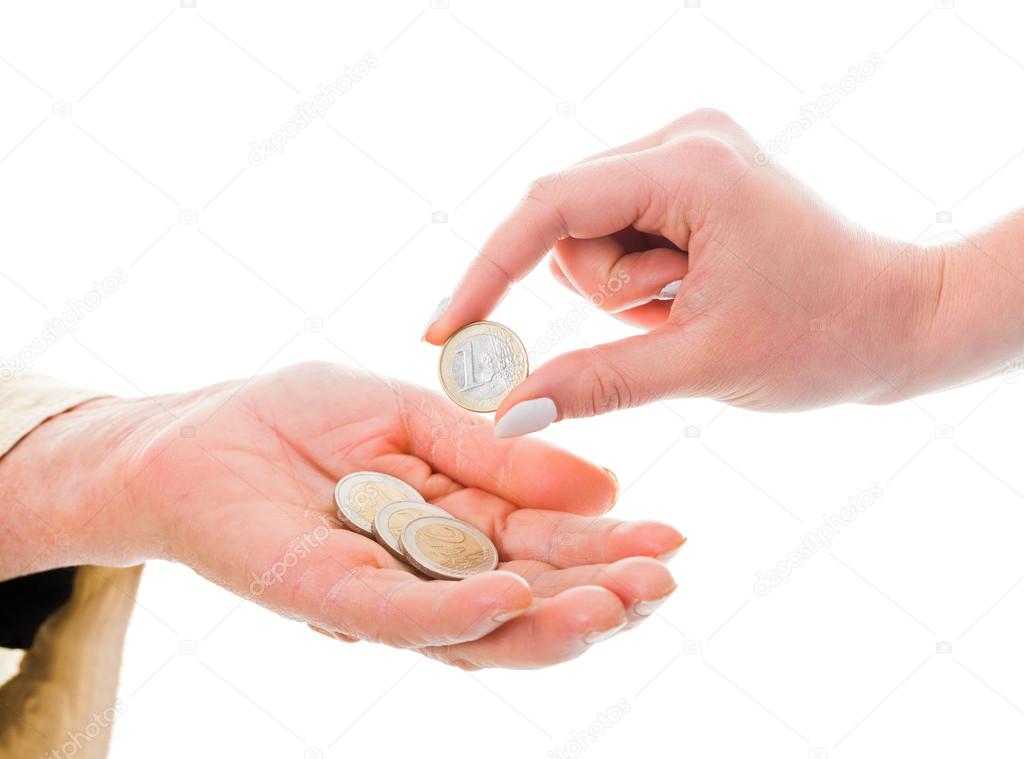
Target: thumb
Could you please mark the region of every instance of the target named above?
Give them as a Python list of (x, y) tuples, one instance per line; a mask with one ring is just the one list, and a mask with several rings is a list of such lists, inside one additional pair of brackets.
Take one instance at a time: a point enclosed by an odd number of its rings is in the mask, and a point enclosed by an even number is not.
[(508, 438), (535, 432), (560, 419), (592, 416), (685, 394), (696, 383), (694, 375), (700, 365), (690, 342), (678, 327), (667, 325), (652, 331), (595, 347), (566, 353), (551, 360), (535, 371), (504, 400), (497, 412), (494, 432), (497, 437)]

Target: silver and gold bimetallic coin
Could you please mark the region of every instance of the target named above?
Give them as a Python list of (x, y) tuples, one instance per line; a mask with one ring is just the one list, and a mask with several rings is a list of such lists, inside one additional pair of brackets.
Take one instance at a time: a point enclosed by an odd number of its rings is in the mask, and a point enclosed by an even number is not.
[(492, 541), (480, 530), (460, 520), (449, 517), (427, 516), (411, 520), (401, 532), (401, 548), (406, 561), (427, 576), (437, 579), (458, 580), (495, 569), (498, 562), (497, 551)]
[(409, 501), (397, 501), (380, 507), (377, 511), (372, 524), (373, 536), (381, 546), (398, 559), (405, 561), (405, 557), (402, 552), (400, 540), (403, 529), (411, 521), (420, 517), (433, 516), (450, 517), (450, 514), (441, 508), (428, 503)]
[(451, 336), (442, 348), (439, 364), (439, 374), (442, 387), (453, 401), (467, 410), (479, 412), (491, 412), (497, 409), (503, 399), (527, 377), (529, 371), (527, 351), (518, 336), (508, 328), (495, 322), (483, 321), (469, 324)]
[(372, 537), (373, 520), (379, 508), (395, 502), (423, 502), (422, 496), (412, 487), (396, 477), (376, 472), (362, 471), (347, 475), (338, 482), (335, 489), (335, 498), (338, 519), (348, 528), (367, 537)]

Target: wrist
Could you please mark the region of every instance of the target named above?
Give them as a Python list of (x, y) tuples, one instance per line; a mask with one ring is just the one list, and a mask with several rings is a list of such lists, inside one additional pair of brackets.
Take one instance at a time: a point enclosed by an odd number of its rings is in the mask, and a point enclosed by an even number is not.
[(872, 402), (890, 403), (905, 400), (935, 388), (930, 368), (942, 359), (944, 346), (941, 331), (936, 329), (937, 304), (942, 300), (946, 276), (946, 248), (899, 241), (895, 243), (889, 277), (885, 287), (887, 302), (887, 323), (878, 336), (879, 341), (885, 341), (886, 370), (878, 385), (878, 391)]
[(147, 547), (153, 544), (154, 521), (129, 501), (126, 479), (131, 442), (143, 427), (136, 402), (110, 398), (88, 401), (45, 421), (29, 433), (0, 460), (0, 490), (10, 528), (0, 540), (0, 577), (11, 577), (57, 567), (91, 563), (121, 566), (139, 562), (147, 557)]
[(1018, 251), (1023, 226), (1011, 218), (987, 230), (966, 235), (954, 232), (942, 241), (919, 247), (912, 256), (917, 261), (923, 296), (920, 308), (927, 317), (910, 364), (913, 374), (907, 379), (908, 387), (916, 394), (964, 384), (997, 374), (1012, 364), (1024, 348), (1024, 324), (1019, 315), (1024, 292), (1024, 267)]
[(934, 352), (932, 330), (935, 299), (941, 288), (942, 267), (940, 258), (913, 244), (858, 233), (851, 243), (852, 251), (846, 254), (845, 259), (854, 263), (837, 298), (838, 308), (828, 330), (838, 337), (834, 346), (837, 350), (836, 367), (846, 379), (843, 384), (845, 400), (873, 404), (897, 402), (921, 392), (919, 381), (922, 367), (928, 364)]

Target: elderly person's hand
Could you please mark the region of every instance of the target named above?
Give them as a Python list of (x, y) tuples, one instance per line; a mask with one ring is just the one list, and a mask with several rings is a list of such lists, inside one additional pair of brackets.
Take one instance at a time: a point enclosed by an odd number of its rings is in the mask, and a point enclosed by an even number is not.
[[(674, 529), (657, 523), (626, 523), (598, 517), (611, 506), (617, 489), (611, 473), (539, 441), (496, 441), (488, 422), (425, 390), (327, 364), (305, 364), (247, 381), (228, 382), (198, 391), (143, 400), (104, 399), (86, 403), (41, 425), (0, 461), (0, 479), (19, 518), (15, 529), (0, 539), (0, 578), (81, 562), (124, 565), (155, 557), (179, 561), (225, 587), (342, 640), (364, 639), (415, 650), (460, 667), (540, 667), (577, 656), (592, 644), (649, 615), (676, 585), (661, 561), (684, 542)], [(488, 533), (499, 549), (500, 569), (459, 581), (426, 581), (412, 574), (371, 539), (341, 528), (334, 518), (333, 488), (339, 478), (356, 470), (375, 470), (402, 478), (433, 503)]]

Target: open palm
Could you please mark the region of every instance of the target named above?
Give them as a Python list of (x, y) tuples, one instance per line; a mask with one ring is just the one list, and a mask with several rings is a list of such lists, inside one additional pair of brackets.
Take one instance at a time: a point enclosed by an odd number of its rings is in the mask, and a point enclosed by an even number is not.
[[(425, 390), (332, 364), (303, 364), (244, 382), (231, 382), (161, 401), (175, 413), (175, 421), (153, 433), (129, 469), (131, 501), (157, 515), (158, 554), (184, 563), (226, 588), (342, 640), (365, 639), (413, 649), (457, 666), (543, 667), (578, 655), (594, 642), (644, 618), (676, 587), (666, 568), (655, 559), (679, 548), (684, 538), (669, 526), (598, 518), (614, 501), (616, 485), (607, 471), (539, 441), (494, 439), (491, 423)], [(485, 531), (498, 546), (500, 568), (462, 581), (428, 581), (416, 576), (372, 540), (342, 528), (334, 517), (333, 487), (343, 475), (358, 470), (380, 471), (406, 480), (429, 501)]]

